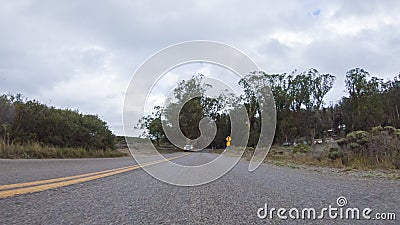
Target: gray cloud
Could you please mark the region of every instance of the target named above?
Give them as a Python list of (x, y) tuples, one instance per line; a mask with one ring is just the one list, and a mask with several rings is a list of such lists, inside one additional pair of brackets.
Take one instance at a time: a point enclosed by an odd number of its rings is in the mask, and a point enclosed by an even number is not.
[(390, 78), (399, 73), (400, 33), (399, 1), (295, 1), (216, 1), (75, 1), (42, 1), (26, 0), (3, 3), (0, 12), (0, 89), (2, 93), (19, 93), (59, 107), (77, 108), (83, 112), (99, 114), (109, 123), (115, 133), (122, 134), (121, 121), (123, 99), (125, 90), (134, 71), (144, 60), (160, 49), (175, 43), (196, 39), (206, 39), (224, 42), (240, 49), (250, 56), (267, 72), (290, 72), (295, 69), (303, 70), (314, 67), (325, 73), (332, 73), (338, 78), (334, 88), (328, 95), (326, 100), (334, 102), (343, 94), (343, 83), (345, 72), (354, 67), (363, 67), (374, 75)]

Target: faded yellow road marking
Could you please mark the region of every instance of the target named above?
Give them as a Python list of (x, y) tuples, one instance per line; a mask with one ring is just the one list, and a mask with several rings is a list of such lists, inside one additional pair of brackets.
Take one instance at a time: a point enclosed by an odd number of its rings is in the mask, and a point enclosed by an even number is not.
[(0, 186), (0, 190), (1, 190), (24, 187), (37, 185), (50, 183), (68, 180), (75, 179), (83, 177), (95, 175), (105, 173), (132, 167), (134, 166), (129, 166), (125, 167), (113, 169), (97, 172), (90, 173), (78, 175), (71, 176), (58, 178), (52, 179), (35, 181), (31, 182), (21, 183), (9, 184)]
[[(93, 180), (110, 176), (122, 173), (141, 168), (141, 167), (148, 166), (164, 162), (168, 160), (172, 160), (178, 158), (188, 155), (188, 154), (178, 156), (159, 160), (152, 162), (146, 163), (141, 166), (138, 165), (125, 167), (109, 170), (79, 175), (60, 178), (45, 180), (24, 183), (16, 184), (12, 184), (0, 186), (1, 190), (13, 188), (18, 188), (15, 189), (0, 191), (0, 198), (11, 197), (17, 195), (30, 193), (42, 191), (50, 189), (57, 188), (80, 183)], [(38, 186), (31, 186), (36, 185)]]

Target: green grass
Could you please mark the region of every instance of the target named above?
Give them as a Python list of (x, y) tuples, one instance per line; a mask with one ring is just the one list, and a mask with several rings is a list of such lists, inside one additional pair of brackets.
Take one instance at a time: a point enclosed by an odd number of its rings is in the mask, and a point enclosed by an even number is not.
[(19, 158), (32, 159), (57, 158), (97, 158), (120, 157), (127, 156), (127, 154), (116, 150), (88, 150), (80, 148), (55, 147), (42, 145), (38, 143), (28, 143), (26, 144), (13, 144), (7, 145), (1, 144), (0, 149), (0, 158), (6, 158), (15, 159)]

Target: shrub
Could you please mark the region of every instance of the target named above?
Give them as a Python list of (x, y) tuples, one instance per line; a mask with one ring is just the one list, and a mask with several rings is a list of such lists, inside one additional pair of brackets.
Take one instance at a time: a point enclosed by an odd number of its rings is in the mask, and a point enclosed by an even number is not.
[(346, 138), (341, 138), (336, 141), (338, 145), (340, 145), (341, 146), (346, 144)]
[(380, 132), (384, 131), (384, 128), (381, 126), (376, 126), (378, 127), (374, 127), (371, 129), (371, 133), (375, 135), (379, 134)]
[(389, 135), (393, 135), (396, 131), (397, 129), (391, 126), (385, 126), (384, 129), (388, 134)]
[[(344, 140), (337, 141), (343, 149), (343, 150), (352, 153), (351, 161), (358, 166), (381, 167), (389, 167), (400, 168), (400, 139), (399, 130), (391, 126), (383, 127), (379, 126), (371, 129), (370, 133), (363, 131), (357, 131), (349, 133)], [(331, 153), (329, 158), (332, 158), (336, 157), (336, 153)]]
[(400, 152), (397, 152), (395, 156), (394, 156), (392, 160), (392, 164), (394, 165), (396, 169), (400, 169)]
[(340, 158), (343, 158), (344, 154), (343, 152), (338, 149), (340, 148), (331, 147), (333, 148), (330, 148), (328, 155), (327, 155), (330, 160), (332, 161), (336, 160)]
[(303, 144), (297, 144), (297, 145), (293, 147), (292, 152), (294, 153), (298, 153), (298, 152), (302, 153), (306, 153), (310, 151), (310, 146)]
[(349, 133), (346, 138), (348, 143), (353, 142), (354, 142), (360, 145), (364, 145), (368, 143), (370, 140), (370, 134), (368, 132), (364, 131), (355, 131), (350, 133)]
[(393, 134), (396, 136), (399, 138), (400, 138), (400, 129), (396, 129), (395, 133)]

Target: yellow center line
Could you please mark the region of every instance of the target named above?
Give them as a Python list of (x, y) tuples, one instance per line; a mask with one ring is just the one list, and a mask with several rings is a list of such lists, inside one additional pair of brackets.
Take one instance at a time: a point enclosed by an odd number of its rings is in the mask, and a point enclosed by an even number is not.
[(34, 181), (30, 182), (22, 183), (9, 184), (0, 186), (0, 190), (10, 189), (24, 187), (37, 185), (51, 183), (68, 180), (80, 178), (99, 174), (106, 173), (118, 170), (134, 167), (135, 166), (126, 166), (128, 167), (124, 167), (113, 169), (97, 172), (90, 173), (78, 175), (71, 176), (58, 178), (45, 180)]
[[(30, 193), (42, 191), (50, 189), (57, 188), (89, 181), (110, 176), (122, 173), (141, 168), (142, 167), (148, 166), (161, 163), (166, 161), (176, 159), (185, 156), (189, 154), (185, 154), (183, 155), (177, 156), (147, 163), (140, 165), (131, 166), (115, 169), (98, 172), (67, 177), (31, 182), (24, 183), (18, 184), (13, 184), (0, 186), (3, 187), (7, 186), (7, 189), (14, 187), (21, 187), (19, 188), (10, 190), (0, 191), (0, 198), (11, 197), (17, 195)], [(39, 186), (31, 186), (33, 185), (37, 185)], [(44, 184), (40, 186), (39, 184)]]

